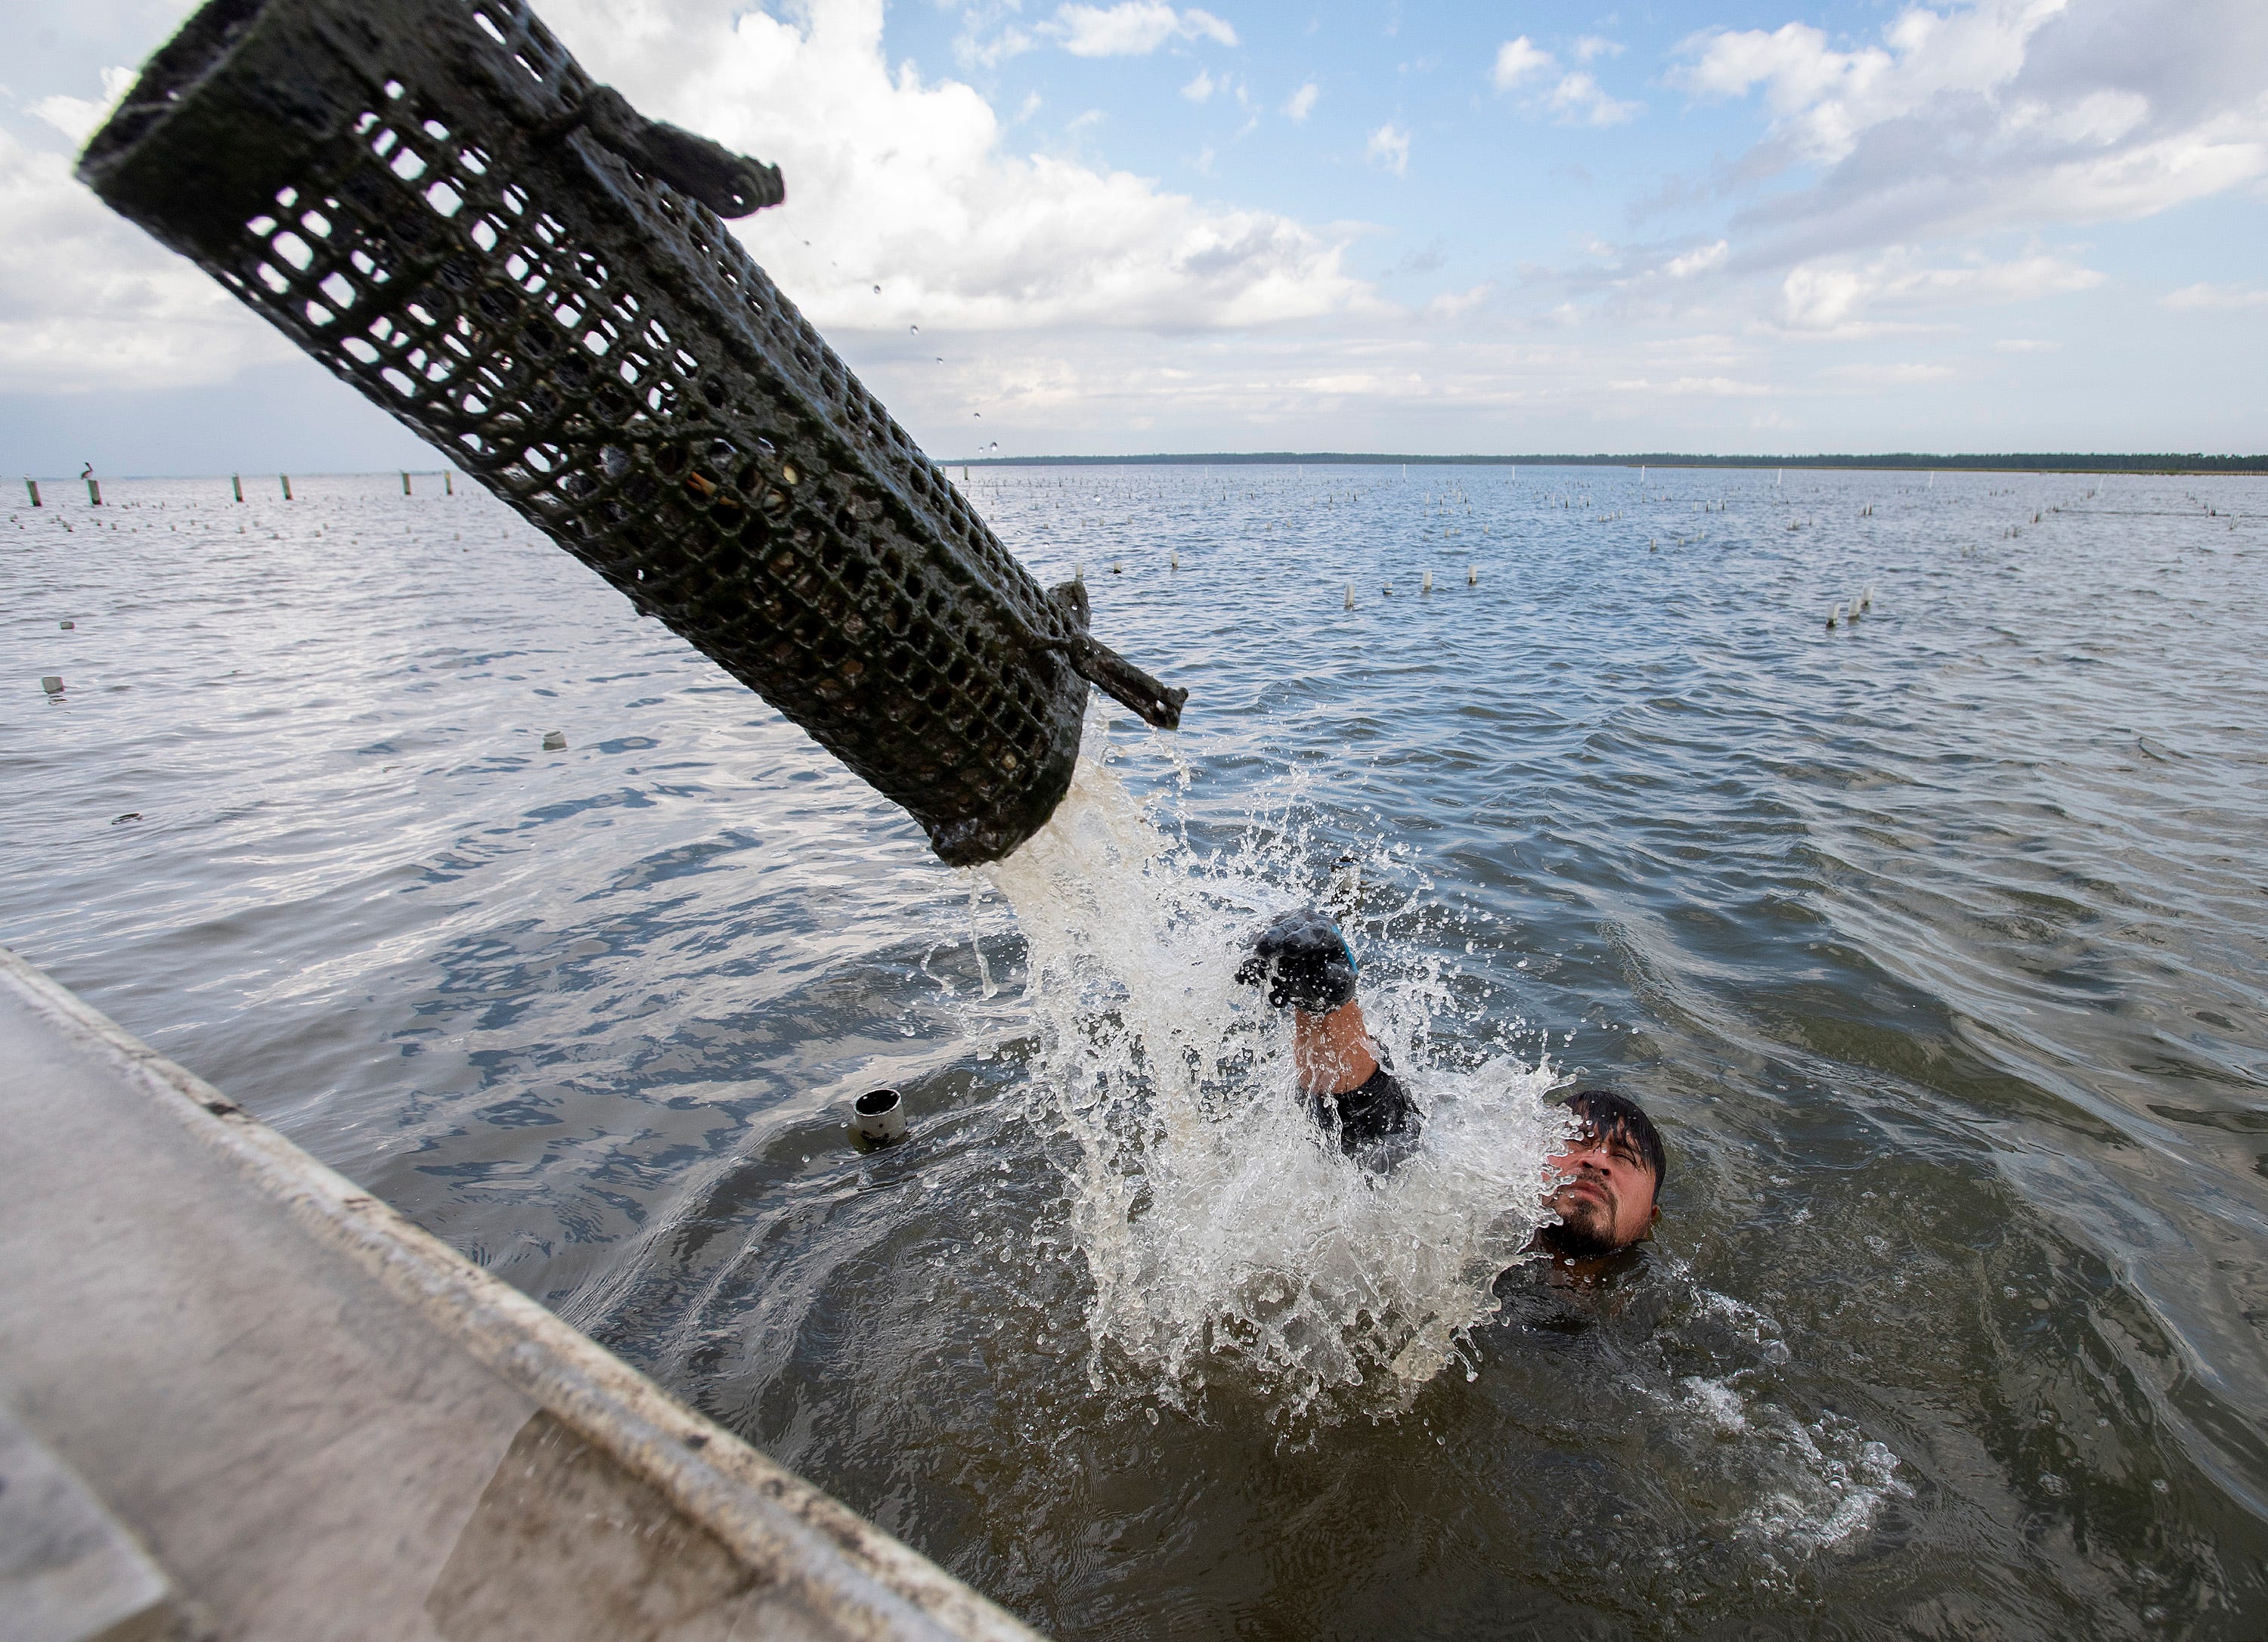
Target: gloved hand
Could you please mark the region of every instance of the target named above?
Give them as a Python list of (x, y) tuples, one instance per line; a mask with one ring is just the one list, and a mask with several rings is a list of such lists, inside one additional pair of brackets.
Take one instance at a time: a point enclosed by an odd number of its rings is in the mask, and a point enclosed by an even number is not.
[(1311, 1013), (1329, 1013), (1353, 998), (1359, 967), (1335, 924), (1319, 910), (1307, 909), (1278, 916), (1254, 937), (1251, 954), (1236, 971), (1236, 981), (1247, 984), (1266, 983), (1268, 1001), (1275, 1008), (1289, 1005)]

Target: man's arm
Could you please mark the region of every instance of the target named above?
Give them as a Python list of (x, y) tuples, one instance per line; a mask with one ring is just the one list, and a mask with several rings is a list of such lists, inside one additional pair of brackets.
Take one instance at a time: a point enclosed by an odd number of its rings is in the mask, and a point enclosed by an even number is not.
[(1368, 1039), (1359, 1003), (1351, 999), (1338, 1007), (1320, 1014), (1295, 1007), (1293, 1013), (1293, 1066), (1303, 1093), (1336, 1094), (1353, 1091), (1366, 1083), (1378, 1071), (1379, 1064)]
[(1302, 1092), (1313, 1094), (1336, 1094), (1361, 1087), (1380, 1068), (1355, 992), (1359, 967), (1336, 924), (1318, 909), (1306, 909), (1277, 916), (1254, 939), (1251, 954), (1238, 970), (1237, 980), (1247, 984), (1264, 984), (1270, 1005), (1292, 1008), (1294, 1068)]
[(1293, 1060), (1296, 1078), (1314, 1120), (1349, 1155), (1373, 1172), (1389, 1172), (1417, 1148), (1424, 1116), (1390, 1071), (1381, 1064), (1355, 996), (1358, 965), (1335, 924), (1320, 911), (1310, 909), (1279, 916), (1259, 932), (1236, 977), (1247, 984), (1264, 984), (1270, 1005), (1293, 1010)]

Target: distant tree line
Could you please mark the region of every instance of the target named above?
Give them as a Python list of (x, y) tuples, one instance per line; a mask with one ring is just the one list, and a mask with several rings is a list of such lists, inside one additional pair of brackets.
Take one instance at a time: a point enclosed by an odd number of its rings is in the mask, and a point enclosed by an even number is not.
[(949, 466), (1404, 465), (1835, 469), (2117, 472), (2166, 474), (2268, 473), (2268, 455), (2212, 455), (2198, 453), (2066, 453), (1823, 454), (1797, 456), (1709, 455), (1680, 453), (1435, 455), (1350, 453), (1264, 452), (1100, 456), (1031, 456), (956, 459)]

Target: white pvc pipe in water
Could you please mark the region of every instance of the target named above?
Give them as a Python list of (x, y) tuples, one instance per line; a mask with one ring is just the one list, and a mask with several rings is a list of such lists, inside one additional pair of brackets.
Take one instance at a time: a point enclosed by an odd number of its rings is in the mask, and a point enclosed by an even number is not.
[(887, 1145), (903, 1138), (908, 1130), (902, 1097), (896, 1089), (883, 1087), (863, 1093), (853, 1101), (853, 1130), (862, 1138), (877, 1145)]

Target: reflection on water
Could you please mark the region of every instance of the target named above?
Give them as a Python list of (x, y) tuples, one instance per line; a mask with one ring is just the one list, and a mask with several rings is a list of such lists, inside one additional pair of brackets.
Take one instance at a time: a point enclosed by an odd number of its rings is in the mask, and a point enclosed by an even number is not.
[[(1065, 823), (1101, 827), (1142, 873), (1094, 902), (1095, 837), (981, 875), (937, 867), (913, 828), (762, 707), (484, 498), (387, 496), (387, 481), (299, 482), (300, 502), (230, 504), (225, 482), (106, 485), (114, 505), (11, 515), (0, 761), (11, 800), (0, 938), (453, 1242), (1036, 1623), (1067, 1635), (1580, 1634), (2252, 1637), (2268, 1627), (2265, 960), (2268, 484), (2248, 480), (1540, 469), (980, 470), (968, 489), (1044, 580), (1084, 560), (1103, 634), (1193, 693), (1187, 733), (1168, 741), (1097, 710), (1110, 755)], [(1268, 1021), (1224, 982), (1235, 931), (1268, 907), (1357, 893), (1349, 923), (1386, 1031), (1434, 1109), (1426, 1177), (1375, 1192), (1305, 1141)], [(1663, 1229), (1643, 1256), (1594, 1290), (1481, 1270), (1519, 1240), (1540, 1066), (1625, 1088), (1660, 1116), (1673, 1150)], [(908, 1090), (915, 1138), (868, 1157), (843, 1145), (843, 1101), (880, 1081)]]

